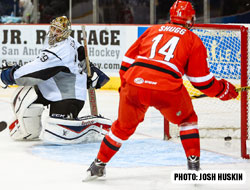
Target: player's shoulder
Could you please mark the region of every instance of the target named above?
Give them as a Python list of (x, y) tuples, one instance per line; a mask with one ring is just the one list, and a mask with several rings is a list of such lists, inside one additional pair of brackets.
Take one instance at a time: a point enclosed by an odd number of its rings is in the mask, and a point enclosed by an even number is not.
[(192, 35), (194, 39), (201, 40), (197, 34), (195, 32), (194, 34), (194, 29), (192, 28), (188, 30), (190, 35)]
[(187, 29), (186, 35), (185, 36), (187, 40), (188, 38), (188, 40), (193, 42), (194, 43), (199, 44), (203, 44), (203, 43), (199, 36), (192, 31), (194, 30)]
[(193, 48), (195, 48), (200, 49), (200, 50), (205, 48), (205, 47), (202, 40), (201, 39), (197, 34), (192, 31), (194, 30), (188, 30), (187, 35), (186, 33), (187, 37), (186, 35), (187, 38), (186, 38), (189, 44), (190, 43), (191, 43)]
[(74, 49), (74, 50), (78, 49), (79, 45), (80, 47), (81, 45), (77, 40), (70, 36), (67, 38), (67, 40), (68, 46)]

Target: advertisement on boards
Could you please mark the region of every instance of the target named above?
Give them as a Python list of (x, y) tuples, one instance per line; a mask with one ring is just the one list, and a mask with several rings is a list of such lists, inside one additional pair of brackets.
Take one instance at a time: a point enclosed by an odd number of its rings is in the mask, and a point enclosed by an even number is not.
[[(123, 56), (129, 47), (137, 38), (137, 26), (133, 25), (129, 26), (113, 25), (87, 25), (86, 27), (88, 50), (89, 57), (91, 61), (97, 67), (106, 73), (111, 76), (118, 76), (118, 74)], [(40, 53), (44, 47), (43, 43), (50, 25), (0, 25), (0, 40), (2, 45), (0, 49), (0, 62), (1, 64), (5, 63), (23, 65), (31, 61), (37, 57)], [(83, 37), (82, 32), (81, 25), (72, 25), (72, 31), (71, 36), (76, 39), (83, 45)]]

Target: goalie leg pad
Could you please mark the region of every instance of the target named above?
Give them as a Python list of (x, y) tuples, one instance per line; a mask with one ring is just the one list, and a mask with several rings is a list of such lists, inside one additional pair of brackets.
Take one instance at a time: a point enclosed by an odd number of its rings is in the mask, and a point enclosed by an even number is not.
[(41, 117), (43, 110), (43, 105), (41, 104), (32, 104), (26, 109), (18, 115), (17, 119), (9, 126), (10, 132), (10, 136), (15, 140), (30, 140), (37, 139), (39, 136), (42, 128), (41, 123)]
[(43, 129), (41, 135), (41, 139), (45, 142), (55, 144), (68, 144), (83, 143), (96, 142), (100, 142), (110, 129), (112, 122), (108, 119), (103, 117), (90, 115), (88, 116), (83, 117), (76, 119), (78, 120), (71, 120), (59, 118), (46, 117), (42, 122), (43, 124)]
[(12, 109), (15, 115), (15, 118), (9, 127), (10, 135), (14, 140), (30, 140), (38, 138), (40, 134), (41, 128), (41, 115), (43, 111), (43, 105), (41, 104), (33, 104), (33, 102), (37, 99), (37, 95), (35, 91), (34, 87), (26, 86), (24, 87), (18, 87), (15, 92), (12, 98)]

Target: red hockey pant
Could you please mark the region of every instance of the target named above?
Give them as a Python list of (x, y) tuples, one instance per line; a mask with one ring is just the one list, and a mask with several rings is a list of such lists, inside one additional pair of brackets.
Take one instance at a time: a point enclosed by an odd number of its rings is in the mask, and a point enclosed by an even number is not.
[[(162, 91), (142, 88), (128, 84), (121, 88), (120, 94), (120, 98), (118, 118), (112, 125), (111, 130), (113, 134), (117, 137), (122, 140), (127, 140), (135, 131), (139, 123), (143, 121), (146, 112), (149, 106), (152, 106), (159, 110), (166, 119), (172, 123), (177, 124), (183, 128), (186, 126), (197, 125), (197, 116), (194, 111), (191, 99), (185, 87), (183, 85), (180, 89), (173, 91)], [(187, 156), (193, 155), (200, 156), (200, 145), (199, 138), (198, 129), (193, 129), (189, 130), (184, 130), (180, 132), (183, 147)], [(99, 158), (103, 157), (102, 154), (107, 154), (104, 147), (102, 151), (102, 145), (99, 154)], [(109, 160), (106, 155), (105, 161), (107, 162)], [(114, 155), (110, 155), (110, 159), (113, 156)]]

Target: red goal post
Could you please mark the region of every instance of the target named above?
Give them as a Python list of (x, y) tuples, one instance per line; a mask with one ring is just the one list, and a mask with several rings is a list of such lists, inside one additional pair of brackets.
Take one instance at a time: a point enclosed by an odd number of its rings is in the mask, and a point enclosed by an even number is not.
[[(191, 30), (200, 37), (207, 49), (208, 55), (208, 63), (211, 71), (217, 79), (224, 78), (230, 81), (238, 87), (250, 85), (250, 38), (248, 26), (241, 25), (201, 24), (196, 24)], [(196, 111), (198, 116), (200, 132), (200, 136), (209, 138), (230, 136), (233, 138), (241, 138), (241, 157), (249, 159), (250, 147), (250, 124), (249, 120), (250, 116), (249, 109), (250, 96), (248, 91), (242, 91), (237, 99), (238, 100), (222, 101), (215, 98), (208, 98), (193, 99), (194, 108)], [(164, 120), (164, 139), (166, 140), (172, 137), (178, 137), (179, 135), (178, 127), (174, 126), (165, 119)], [(189, 81), (184, 78), (184, 83), (189, 92), (190, 96), (198, 95), (202, 94), (199, 91), (193, 88)]]

